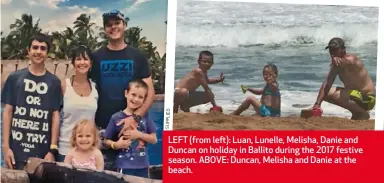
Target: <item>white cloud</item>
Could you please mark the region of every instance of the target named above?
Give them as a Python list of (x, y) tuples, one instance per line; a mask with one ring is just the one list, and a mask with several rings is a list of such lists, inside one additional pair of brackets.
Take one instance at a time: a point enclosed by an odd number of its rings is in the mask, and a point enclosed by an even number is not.
[(124, 11), (131, 12), (135, 10), (136, 10), (136, 9), (140, 4), (145, 3), (150, 1), (152, 0), (128, 0), (128, 2), (132, 2), (132, 1), (134, 2), (130, 7), (125, 9)]
[(12, 0), (1, 0), (1, 4), (3, 5), (4, 4), (8, 4), (12, 2)]
[(66, 0), (29, 0), (26, 2), (30, 5), (35, 5), (46, 6), (52, 8), (56, 8), (54, 9), (58, 8), (57, 5), (58, 3), (68, 1)]
[(4, 6), (3, 2), (7, 0), (2, 0), (2, 20), (1, 23), (2, 30), (6, 36), (10, 30), (9, 25), (15, 22), (16, 19), (21, 18), (21, 14), (32, 14), (35, 23), (40, 18), (39, 24), (43, 31), (43, 32), (50, 31), (63, 31), (67, 27), (73, 27), (73, 23), (80, 14), (85, 13), (91, 16), (91, 21), (96, 23), (97, 25), (102, 26), (102, 15), (101, 11), (97, 8), (90, 8), (85, 6), (59, 7), (56, 5), (60, 2), (66, 1), (64, 0), (17, 0), (5, 5)]

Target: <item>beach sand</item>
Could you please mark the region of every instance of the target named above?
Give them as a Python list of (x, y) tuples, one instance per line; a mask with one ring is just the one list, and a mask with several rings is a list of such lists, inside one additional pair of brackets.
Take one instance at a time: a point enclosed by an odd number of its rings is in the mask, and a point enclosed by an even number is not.
[(238, 116), (223, 114), (215, 112), (203, 114), (193, 113), (186, 113), (183, 112), (174, 114), (173, 121), (173, 129), (176, 130), (374, 130), (374, 120), (350, 120), (345, 118), (331, 117), (313, 117), (308, 119), (297, 117), (263, 118), (255, 116)]

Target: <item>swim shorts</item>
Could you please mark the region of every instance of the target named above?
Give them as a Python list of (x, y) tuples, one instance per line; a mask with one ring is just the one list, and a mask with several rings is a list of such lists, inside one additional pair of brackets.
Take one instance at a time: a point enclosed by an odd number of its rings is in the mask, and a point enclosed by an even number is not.
[(263, 105), (264, 104), (261, 104), (260, 109), (260, 115), (263, 117), (268, 117), (266, 116), (273, 117), (280, 117), (280, 110), (275, 109), (271, 107)]
[(358, 90), (351, 90), (349, 94), (350, 95), (350, 99), (354, 101), (361, 107), (365, 110), (368, 111), (373, 109), (374, 108), (376, 99), (374, 95), (369, 95)]

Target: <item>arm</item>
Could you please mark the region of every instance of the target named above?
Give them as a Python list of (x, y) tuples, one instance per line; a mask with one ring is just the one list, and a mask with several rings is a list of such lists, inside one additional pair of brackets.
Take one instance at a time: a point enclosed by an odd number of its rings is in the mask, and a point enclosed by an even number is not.
[(221, 82), (221, 78), (208, 78), (208, 84), (215, 84)]
[(156, 125), (148, 116), (144, 119), (147, 126), (147, 130), (146, 128), (145, 132), (138, 131), (137, 128), (133, 128), (133, 130), (129, 131), (128, 132), (128, 137), (132, 139), (140, 139), (151, 144), (156, 144), (157, 142), (156, 129)]
[(346, 56), (342, 58), (338, 57), (334, 57), (333, 56), (331, 65), (338, 66), (355, 65), (357, 65), (361, 67), (362, 66), (361, 62), (357, 56), (356, 58), (356, 55), (349, 54), (347, 55)]
[(1, 94), (1, 102), (5, 104), (4, 111), (3, 109), (2, 130), (2, 150), (6, 167), (12, 169), (14, 164), (15, 164), (14, 156), (9, 144), (11, 133), (11, 127), (13, 116), (13, 106), (15, 105), (14, 98), (15, 97), (13, 87), (14, 82), (12, 78), (13, 78), (13, 75), (10, 75), (7, 79), (4, 85), (3, 90)]
[(61, 87), (62, 95), (66, 94), (65, 93), (66, 85), (65, 79), (61, 80)]
[(219, 78), (207, 78), (208, 83), (211, 84), (215, 84), (221, 82), (223, 82), (225, 78), (225, 77), (223, 73), (222, 72)]
[(95, 155), (96, 162), (96, 166), (97, 170), (104, 170), (104, 159), (102, 154), (100, 150), (97, 149)]
[(69, 151), (65, 157), (64, 162), (65, 163), (72, 165), (72, 160), (73, 156), (72, 153), (73, 155), (72, 151), (74, 151), (73, 150)]
[(153, 78), (149, 77), (142, 80), (148, 85), (148, 92), (146, 100), (144, 102), (141, 107), (136, 110), (135, 113), (137, 115), (143, 116), (145, 115), (155, 99), (155, 92), (152, 79)]
[(334, 66), (331, 66), (331, 68), (328, 74), (327, 79), (327, 80), (323, 82), (319, 91), (319, 92), (315, 105), (319, 105), (320, 106), (325, 97), (328, 93), (335, 80), (338, 73), (338, 69)]
[(59, 119), (59, 111), (54, 111), (52, 115), (52, 123), (51, 140), (51, 144), (53, 145), (57, 145), (58, 138), (59, 134), (59, 128), (60, 124)]
[(248, 91), (256, 95), (262, 95), (264, 93), (264, 89), (249, 88), (247, 88), (247, 92)]
[(270, 86), (271, 92), (277, 92), (278, 88), (278, 84), (275, 82), (271, 82), (273, 83), (268, 83), (269, 88)]
[(52, 117), (51, 136), (51, 145), (57, 145), (58, 138), (59, 136), (60, 118), (60, 112), (62, 100), (62, 81), (61, 83), (59, 79), (58, 82), (56, 86), (53, 101), (53, 112)]
[(140, 139), (144, 141), (152, 144), (156, 144), (157, 142), (157, 137), (155, 131), (154, 133), (148, 134), (138, 131), (139, 133), (139, 139)]
[(203, 87), (209, 98), (210, 99), (213, 106), (216, 106), (216, 104), (214, 100), (214, 95), (208, 85), (207, 78), (203, 71), (200, 69), (194, 69), (193, 72), (194, 75), (197, 79), (200, 85)]
[[(155, 92), (151, 75), (149, 67), (148, 60), (141, 54), (137, 56), (137, 59), (134, 67), (135, 71), (134, 78), (141, 78), (148, 86), (148, 90), (147, 97), (142, 106), (135, 111), (134, 114), (142, 117), (145, 116), (145, 115), (155, 99)], [(132, 124), (136, 124), (136, 123), (135, 119), (131, 116), (121, 120), (117, 125), (119, 126), (123, 124), (124, 124), (124, 126), (121, 130), (118, 136), (122, 135), (126, 130), (128, 130), (131, 125)]]
[(130, 146), (131, 142), (131, 140), (129, 139), (123, 139), (126, 137), (122, 136), (121, 136), (118, 141), (114, 141), (109, 139), (105, 139), (103, 143), (108, 147), (109, 147), (114, 150), (125, 149), (126, 149)]
[(194, 69), (193, 72), (193, 76), (194, 74), (197, 79), (199, 83), (204, 89), (206, 92), (211, 91), (208, 85), (207, 78), (201, 69)]
[(208, 84), (217, 84), (215, 83), (223, 82), (224, 81), (224, 77), (222, 73), (221, 76), (217, 78), (216, 77), (214, 78), (209, 78), (207, 77)]
[(11, 127), (11, 121), (13, 117), (13, 106), (8, 104), (6, 104), (3, 112), (2, 131), (2, 144), (3, 148), (9, 148), (9, 143)]

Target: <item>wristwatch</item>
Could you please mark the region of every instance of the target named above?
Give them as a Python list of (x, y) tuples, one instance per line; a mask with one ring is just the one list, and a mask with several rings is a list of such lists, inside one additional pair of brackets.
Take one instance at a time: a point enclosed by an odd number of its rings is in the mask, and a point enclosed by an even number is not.
[(58, 154), (58, 149), (57, 145), (50, 145), (50, 147), (49, 152), (50, 152), (56, 157)]
[(132, 115), (136, 122), (140, 122), (142, 119), (142, 117), (140, 115), (134, 114)]

